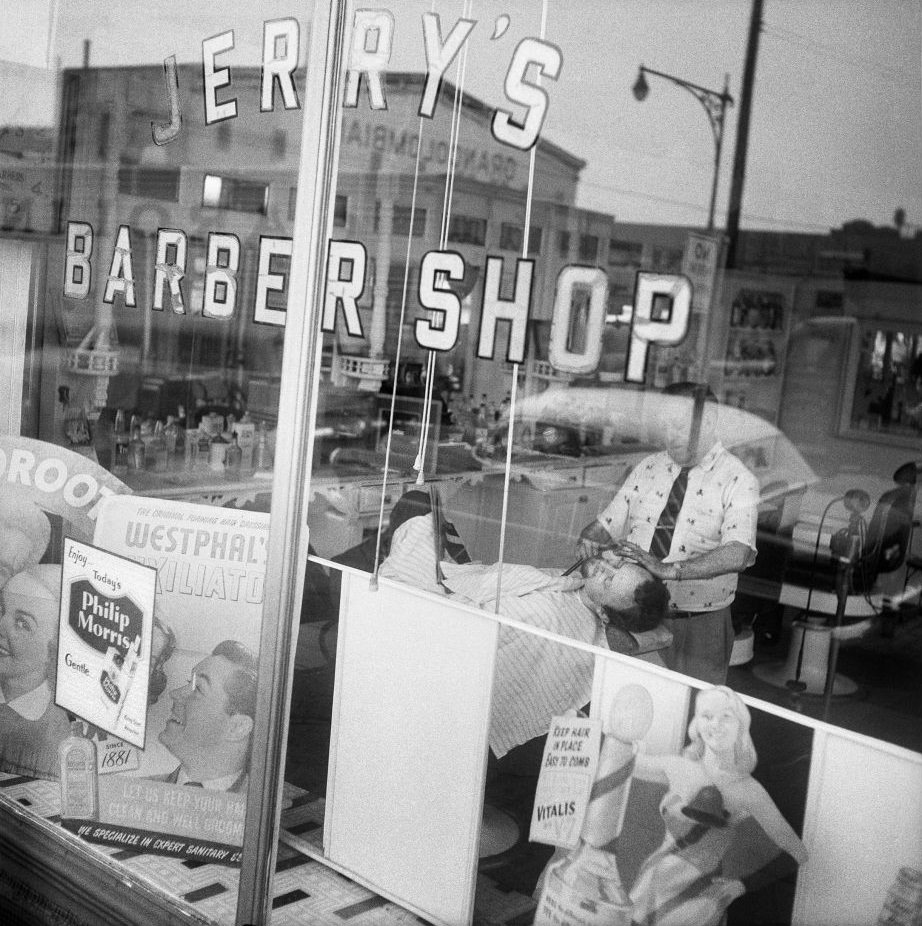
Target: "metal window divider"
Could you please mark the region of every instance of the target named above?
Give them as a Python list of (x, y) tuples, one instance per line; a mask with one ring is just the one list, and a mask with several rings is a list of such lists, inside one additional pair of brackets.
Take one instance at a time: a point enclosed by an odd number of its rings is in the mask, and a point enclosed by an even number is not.
[(260, 667), (236, 920), (237, 926), (269, 924), (272, 908), (272, 888), (279, 833), (296, 637), (308, 543), (307, 500), (322, 343), (318, 321), (322, 305), (325, 244), (331, 232), (339, 142), (339, 108), (347, 3), (314, 0), (310, 22), (294, 234), (278, 420), (285, 425), (277, 430), (267, 567), (260, 639)]

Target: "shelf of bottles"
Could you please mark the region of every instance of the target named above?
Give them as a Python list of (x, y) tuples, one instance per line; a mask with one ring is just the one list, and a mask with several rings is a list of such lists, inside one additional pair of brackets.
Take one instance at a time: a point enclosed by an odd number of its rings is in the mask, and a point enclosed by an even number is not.
[(455, 393), (450, 399), (448, 408), (450, 424), (448, 432), (449, 442), (467, 444), (478, 459), (491, 460), (504, 454), (508, 428), (510, 401), (509, 393), (498, 403), (491, 400), (485, 392), (478, 401), (473, 394)]
[(98, 462), (132, 487), (140, 482), (146, 487), (156, 485), (159, 476), (165, 483), (193, 483), (238, 482), (260, 475), (269, 476), (273, 470), (270, 434), (264, 421), (253, 421), (245, 411), (237, 421), (235, 415), (203, 414), (197, 427), (187, 427), (183, 410), (179, 407), (177, 415), (168, 415), (165, 420), (131, 414), (122, 409), (104, 411), (93, 425), (93, 448)]
[(722, 366), (722, 400), (727, 404), (753, 411), (771, 420), (777, 414), (787, 336), (787, 317), (784, 294), (755, 288), (739, 288), (731, 304), (726, 349)]

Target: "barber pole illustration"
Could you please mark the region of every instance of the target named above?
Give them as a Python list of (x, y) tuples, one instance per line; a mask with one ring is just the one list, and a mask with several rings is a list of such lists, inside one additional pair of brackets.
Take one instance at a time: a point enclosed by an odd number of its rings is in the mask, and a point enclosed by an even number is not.
[(596, 779), (593, 785), (578, 847), (561, 859), (552, 859), (544, 873), (542, 891), (534, 921), (535, 926), (628, 926), (632, 920), (633, 907), (622, 885), (612, 844), (622, 830), (634, 766), (636, 743), (644, 737), (653, 722), (653, 703), (650, 694), (641, 685), (628, 685), (619, 690), (612, 702), (604, 733)]

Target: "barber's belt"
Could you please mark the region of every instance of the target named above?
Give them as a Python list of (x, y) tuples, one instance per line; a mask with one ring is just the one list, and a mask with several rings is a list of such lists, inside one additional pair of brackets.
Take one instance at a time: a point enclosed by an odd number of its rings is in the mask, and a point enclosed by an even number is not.
[(673, 610), (669, 610), (666, 615), (666, 619), (671, 619), (684, 620), (715, 613), (724, 610), (724, 608), (719, 608), (712, 611), (701, 611)]

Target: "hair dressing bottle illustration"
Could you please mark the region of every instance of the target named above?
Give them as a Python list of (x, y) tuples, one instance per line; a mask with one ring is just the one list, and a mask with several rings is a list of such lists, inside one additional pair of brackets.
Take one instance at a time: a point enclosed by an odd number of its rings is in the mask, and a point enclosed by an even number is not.
[(83, 721), (75, 720), (71, 722), (71, 734), (59, 745), (60, 770), (61, 818), (82, 819), (96, 819), (98, 812), (98, 792), (97, 753), (94, 741), (85, 735)]

